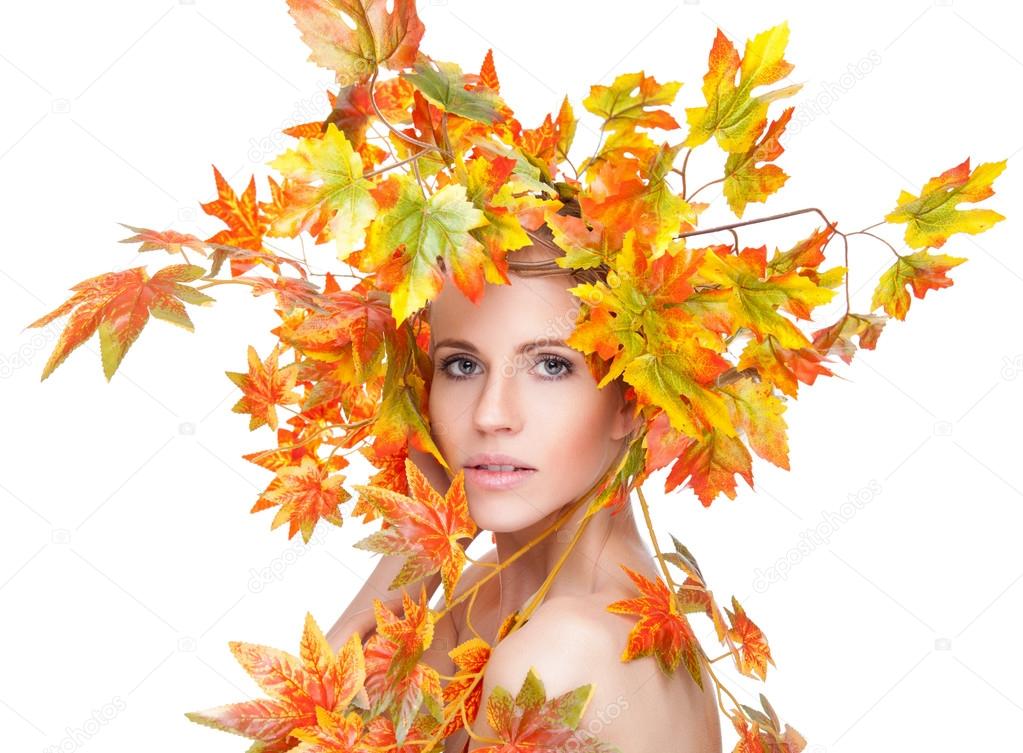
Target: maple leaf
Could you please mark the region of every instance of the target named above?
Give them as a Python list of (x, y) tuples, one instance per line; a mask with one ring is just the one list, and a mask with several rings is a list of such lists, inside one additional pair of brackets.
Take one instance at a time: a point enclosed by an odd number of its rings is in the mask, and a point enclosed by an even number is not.
[(429, 101), (450, 113), (479, 122), (491, 124), (500, 118), (498, 110), (503, 104), (498, 94), (488, 88), (477, 88), (467, 89), (465, 77), (460, 67), (455, 63), (434, 60), (420, 59), (414, 64), (414, 73), (404, 72), (400, 75), (415, 86)]
[(183, 247), (188, 247), (205, 256), (205, 244), (198, 237), (188, 234), (184, 234), (173, 230), (159, 231), (118, 223), (137, 234), (118, 242), (124, 243), (143, 242), (138, 249), (139, 253), (155, 250), (162, 249), (173, 255), (179, 253), (184, 256)]
[(734, 612), (724, 608), (731, 623), (728, 633), (733, 640), (740, 644), (738, 660), (736, 664), (741, 673), (750, 677), (759, 676), (761, 680), (766, 680), (766, 671), (768, 662), (774, 665), (766, 639), (759, 627), (748, 618), (744, 610), (733, 595), (731, 601)]
[(590, 87), (590, 93), (583, 101), (583, 106), (590, 112), (605, 119), (602, 129), (617, 132), (635, 129), (639, 127), (673, 130), (680, 127), (676, 120), (667, 110), (649, 108), (671, 105), (683, 83), (673, 80), (660, 85), (655, 78), (640, 72), (619, 74), (610, 86), (594, 85)]
[(697, 640), (685, 615), (679, 611), (677, 600), (660, 578), (652, 581), (625, 565), (619, 564), (640, 591), (640, 597), (616, 601), (606, 607), (609, 612), (620, 614), (637, 614), (641, 617), (629, 633), (627, 644), (621, 656), (621, 661), (630, 661), (638, 657), (652, 656), (663, 673), (668, 676), (672, 675), (680, 662), (684, 663), (688, 672), (699, 687), (703, 688)]
[(434, 614), (428, 607), (425, 587), (421, 587), (418, 602), (413, 601), (406, 591), (402, 591), (404, 616), (399, 618), (384, 606), (378, 599), (374, 599), (374, 611), (377, 628), (365, 645), (366, 663), (366, 687), (371, 716), (377, 715), (384, 709), (388, 709), (390, 718), (394, 722), (396, 739), (399, 745), (403, 743), (417, 713), (424, 704), (436, 722), (443, 722), (443, 702), (439, 676), (435, 669), (419, 660), (432, 641), (434, 632)]
[(484, 251), (484, 246), (467, 232), (486, 223), (483, 213), (466, 199), (466, 187), (460, 184), (448, 184), (427, 199), (413, 176), (400, 179), (400, 193), (395, 204), (379, 214), (370, 226), (365, 251), (360, 253), (357, 262), (364, 271), (376, 271), (380, 287), (391, 292), (391, 309), (397, 325), (435, 298), (442, 286), (443, 274), (436, 260), (442, 259), (459, 289), (476, 304), (483, 296), (484, 280), (501, 285), (501, 275)]
[(734, 425), (743, 429), (749, 441), (750, 446), (759, 456), (785, 470), (790, 470), (788, 456), (787, 427), (782, 415), (787, 407), (775, 393), (773, 385), (768, 382), (757, 382), (747, 377), (720, 388), (729, 405), (729, 411)]
[[(229, 226), (204, 241), (208, 244), (222, 244), (256, 252), (262, 250), (262, 239), (267, 226), (264, 218), (260, 214), (256, 197), (255, 176), (251, 177), (248, 185), (240, 198), (216, 167), (213, 166), (218, 196), (215, 200), (200, 204), (201, 208), (208, 214), (221, 220)], [(257, 264), (265, 262), (258, 253), (247, 257), (231, 257), (230, 269), (232, 277), (240, 276)], [(270, 264), (273, 271), (280, 272), (275, 264)]]
[(978, 202), (995, 194), (991, 183), (1005, 168), (1007, 160), (980, 164), (971, 173), (969, 156), (963, 162), (928, 180), (917, 197), (903, 189), (898, 198), (896, 208), (884, 217), (888, 223), (907, 223), (904, 240), (911, 248), (940, 247), (956, 232), (975, 234), (982, 232), (1004, 219), (1003, 215), (988, 209), (958, 210), (955, 205), (964, 202)]
[(270, 527), (275, 529), (286, 521), (290, 523), (288, 538), (291, 539), (300, 529), (304, 543), (308, 543), (317, 522), (322, 519), (340, 527), (342, 523), (339, 505), (352, 497), (342, 486), (346, 478), (340, 474), (332, 474), (330, 469), (316, 457), (306, 453), (296, 465), (291, 465), (278, 469), (275, 481), (262, 495), (250, 512), (256, 512), (277, 505), (281, 505)]
[(719, 641), (727, 641), (727, 628), (724, 617), (712, 593), (708, 587), (692, 553), (675, 536), (671, 535), (675, 551), (664, 553), (663, 558), (686, 573), (686, 579), (676, 593), (677, 602), (682, 612), (687, 614), (691, 612), (702, 611), (710, 618), (714, 626)]
[(307, 613), (298, 657), (271, 647), (235, 641), (229, 643), (230, 650), (245, 670), (270, 697), (226, 705), (184, 715), (193, 722), (260, 741), (264, 747), (252, 749), (283, 751), (294, 746), (297, 741), (287, 739), (293, 729), (317, 724), (317, 708), (335, 712), (345, 712), (362, 689), (366, 676), (366, 664), (359, 635), (354, 633), (335, 655), (312, 616)]
[(451, 468), (433, 440), (427, 417), (428, 398), (425, 381), (422, 375), (427, 373), (428, 366), (416, 367), (416, 359), (425, 352), (414, 347), (404, 336), (405, 328), (398, 330), (402, 337), (385, 339), (386, 357), (389, 363), (402, 363), (402, 368), (388, 368), (385, 375), (379, 409), (372, 426), (372, 432), (375, 438), (374, 447), (377, 454), (381, 456), (393, 455), (406, 450), (409, 444), (424, 452), (429, 452), (446, 470)]
[(869, 314), (857, 314), (847, 313), (831, 326), (817, 330), (812, 333), (814, 349), (825, 355), (836, 354), (847, 364), (851, 362), (857, 346), (852, 343), (852, 338), (857, 338), (860, 348), (873, 350), (882, 331), (889, 317)]
[[(578, 322), (566, 341), (570, 346), (586, 354), (595, 352), (610, 363), (607, 373), (597, 383), (602, 388), (621, 373), (643, 402), (655, 405), (667, 412), (673, 424), (682, 431), (697, 434), (701, 422), (708, 422), (730, 435), (734, 433), (724, 400), (708, 386), (731, 365), (711, 348), (721, 348), (720, 341), (676, 306), (692, 289), (689, 280), (699, 264), (699, 257), (663, 255), (647, 267), (643, 255), (635, 248), (633, 228), (625, 232), (622, 250), (615, 256), (614, 267), (607, 275), (607, 283), (581, 284), (568, 289), (588, 306), (587, 316)], [(688, 402), (680, 401), (679, 395), (684, 395)]]
[(298, 403), (301, 397), (293, 392), (297, 375), (297, 366), (292, 363), (280, 369), (277, 363), (282, 346), (278, 341), (262, 364), (254, 347), (248, 345), (248, 373), (224, 372), (245, 394), (232, 408), (233, 412), (250, 414), (249, 431), (253, 430), (264, 424), (268, 424), (271, 429), (276, 431), (278, 427), (276, 406)]
[(317, 191), (309, 200), (309, 212), (323, 204), (321, 211), (334, 212), (329, 222), (336, 245), (337, 258), (343, 262), (350, 253), (363, 246), (366, 227), (379, 210), (370, 190), (375, 185), (363, 177), (363, 162), (341, 130), (331, 122), (322, 137), (301, 139), (297, 146), (282, 153), (268, 163), (288, 178), (308, 183), (322, 181)]
[(602, 741), (584, 730), (576, 729), (593, 693), (593, 684), (587, 684), (548, 700), (542, 682), (531, 667), (514, 699), (508, 690), (498, 685), (491, 691), (487, 703), (487, 721), (502, 741), (498, 744), (477, 747), (474, 753), (526, 753), (569, 750), (587, 753), (622, 753), (618, 747)]
[(405, 495), (372, 486), (355, 486), (361, 497), (367, 500), (391, 526), (353, 544), (358, 548), (389, 555), (404, 554), (409, 556), (388, 588), (393, 590), (436, 572), (441, 571), (446, 601), (450, 599), (466, 561), (464, 549), (457, 541), (461, 538), (473, 538), (478, 528), (470, 517), (464, 485), (464, 471), (460, 469), (442, 498), (412, 460), (406, 457), (405, 465), (410, 495)]
[(748, 746), (737, 750), (756, 751), (760, 753), (798, 753), (806, 747), (806, 741), (798, 731), (786, 724), (784, 732), (777, 714), (764, 694), (760, 692), (759, 697), (764, 712), (744, 704), (739, 704), (741, 708), (751, 718), (753, 725), (749, 726), (744, 718), (737, 714), (731, 717), (733, 724), (741, 738), (740, 743)]
[(966, 261), (966, 259), (942, 254), (929, 254), (925, 249), (908, 255), (899, 256), (896, 262), (881, 275), (872, 297), (871, 310), (883, 306), (885, 312), (899, 320), (904, 320), (912, 300), (906, 289), (907, 284), (911, 287), (915, 296), (922, 299), (928, 290), (950, 287), (954, 282), (945, 275), (948, 270)]
[(71, 352), (89, 339), (98, 329), (103, 367), (107, 382), (111, 379), (128, 350), (138, 337), (151, 315), (193, 332), (194, 327), (182, 303), (197, 305), (210, 305), (215, 299), (190, 286), (182, 284), (202, 277), (206, 270), (198, 265), (181, 264), (165, 267), (150, 277), (143, 266), (107, 273), (81, 281), (69, 289), (77, 292), (57, 308), (30, 324), (26, 328), (43, 327), (55, 319), (70, 313), (70, 317), (43, 369), (40, 381), (45, 380), (67, 357)]
[(346, 714), (328, 711), (320, 707), (315, 707), (316, 726), (294, 728), (290, 735), (302, 742), (292, 749), (292, 753), (355, 753), (363, 749), (358, 743), (363, 731), (363, 719), (357, 711), (351, 711)]
[(478, 714), (482, 700), (483, 683), (481, 679), (492, 653), (491, 646), (481, 638), (474, 637), (460, 644), (447, 653), (457, 667), (456, 674), (443, 689), (444, 711), (447, 722), (442, 736), (446, 738), (461, 728), (471, 726)]
[(777, 120), (771, 122), (764, 133), (762, 139), (745, 152), (733, 152), (728, 155), (725, 165), (725, 175), (722, 190), (732, 211), (741, 218), (748, 203), (753, 202), (763, 202), (784, 185), (789, 176), (777, 165), (767, 164), (761, 167), (758, 163), (777, 159), (784, 150), (780, 142), (780, 138), (794, 110), (793, 106), (785, 109)]
[(296, 237), (304, 231), (317, 238), (317, 243), (330, 217), (325, 204), (316, 202), (319, 191), (318, 187), (286, 178), (280, 185), (270, 176), (266, 176), (271, 193), (271, 202), (258, 202), (260, 210), (267, 221), (266, 235), (273, 237), (290, 238)]
[(731, 499), (735, 499), (737, 485), (736, 475), (742, 476), (749, 487), (753, 489), (752, 459), (746, 447), (738, 436), (727, 436), (715, 430), (702, 433), (697, 438), (678, 434), (673, 448), (677, 456), (674, 464), (665, 481), (665, 491), (669, 492), (687, 480), (704, 507), (708, 507), (722, 491)]
[(364, 83), (382, 64), (396, 71), (409, 66), (415, 61), (425, 28), (417, 14), (415, 0), (393, 0), (392, 12), (388, 12), (386, 0), (288, 0), (289, 11), (304, 41), (311, 50), (309, 60), (335, 72), (337, 82), (343, 86)]
[[(733, 43), (718, 29), (709, 56), (709, 69), (703, 80), (702, 90), (707, 103), (704, 107), (685, 108), (690, 131), (683, 146), (696, 147), (714, 136), (719, 146), (727, 152), (746, 152), (765, 128), (768, 105), (773, 101), (794, 94), (802, 88), (802, 84), (789, 85), (753, 97), (752, 89), (774, 83), (786, 77), (794, 66), (783, 59), (789, 33), (787, 21), (755, 35), (754, 40), (747, 40), (741, 62)], [(738, 86), (735, 80), (736, 74), (740, 76)]]
[(760, 342), (751, 338), (740, 355), (737, 368), (743, 370), (750, 368), (755, 368), (761, 378), (769, 381), (790, 397), (797, 398), (799, 381), (813, 386), (818, 376), (836, 376), (824, 363), (825, 355), (812, 347), (788, 348), (782, 345), (774, 336), (769, 334)]
[[(436, 753), (437, 748), (422, 742), (435, 736), (438, 723), (431, 716), (419, 715), (414, 720), (405, 738), (400, 742), (397, 737), (395, 725), (390, 718), (381, 716), (370, 719), (366, 726), (366, 730), (357, 749), (357, 753), (378, 753), (383, 750), (389, 753)], [(322, 753), (336, 753), (331, 748)], [(319, 753), (318, 751), (309, 751), (308, 753)], [(307, 753), (300, 750), (295, 753)]]
[(745, 248), (737, 255), (713, 252), (706, 254), (699, 274), (709, 281), (718, 284), (734, 294), (727, 301), (735, 321), (753, 332), (757, 340), (761, 340), (767, 335), (773, 335), (781, 345), (790, 348), (801, 348), (809, 346), (810, 342), (802, 331), (776, 310), (780, 307), (787, 308), (801, 318), (808, 318), (809, 313), (815, 306), (829, 302), (835, 296), (835, 291), (821, 286), (794, 270), (766, 277), (766, 245), (755, 248)]
[[(517, 163), (513, 158), (480, 154), (463, 166), (460, 157), (458, 161), (459, 167), (463, 169), (466, 182), (466, 198), (482, 211), (487, 223), (473, 230), (473, 235), (484, 244), (503, 282), (509, 284), (508, 265), (505, 256), (507, 252), (530, 245), (533, 241), (526, 232), (513, 209), (521, 210), (524, 206), (514, 198), (515, 191), (523, 191), (524, 186), (513, 172)], [(534, 199), (532, 203), (536, 206), (541, 205), (543, 201)]]

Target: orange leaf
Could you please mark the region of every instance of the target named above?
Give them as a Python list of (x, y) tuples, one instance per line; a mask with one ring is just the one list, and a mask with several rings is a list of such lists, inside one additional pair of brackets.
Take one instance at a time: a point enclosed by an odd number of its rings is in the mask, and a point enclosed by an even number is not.
[(160, 270), (150, 278), (143, 267), (108, 273), (85, 280), (71, 287), (77, 292), (63, 304), (27, 327), (41, 327), (61, 316), (71, 313), (69, 320), (42, 372), (41, 382), (76, 348), (89, 339), (98, 328), (104, 374), (109, 382), (127, 351), (141, 333), (151, 314), (190, 331), (195, 330), (182, 302), (200, 305), (212, 303), (215, 299), (189, 286), (181, 284), (201, 277), (206, 271), (200, 266), (184, 264), (170, 266)]
[(121, 240), (120, 243), (143, 242), (138, 249), (139, 253), (160, 249), (166, 250), (169, 254), (176, 254), (180, 253), (184, 256), (182, 248), (186, 246), (205, 256), (205, 244), (198, 238), (189, 234), (185, 234), (172, 230), (168, 230), (160, 232), (145, 228), (136, 227), (120, 223), (119, 224), (132, 230), (137, 234), (131, 237)]
[[(255, 179), (253, 175), (246, 189), (240, 199), (215, 166), (213, 167), (218, 196), (215, 200), (201, 204), (202, 209), (207, 213), (220, 219), (228, 225), (228, 229), (220, 231), (206, 240), (207, 244), (222, 244), (252, 251), (259, 251), (262, 247), (263, 235), (266, 229), (266, 223), (260, 214), (256, 199)], [(261, 261), (257, 255), (249, 258), (232, 258), (230, 266), (232, 278), (241, 275)], [(274, 272), (280, 271), (274, 266)]]
[(736, 666), (742, 674), (753, 677), (754, 673), (762, 680), (766, 680), (766, 671), (768, 662), (774, 665), (766, 639), (759, 627), (749, 619), (737, 599), (733, 596), (731, 602), (735, 613), (725, 608), (732, 625), (728, 632), (730, 637), (740, 644), (739, 660)]
[(288, 536), (290, 540), (300, 529), (304, 543), (308, 543), (318, 520), (323, 519), (339, 527), (342, 523), (339, 505), (349, 499), (351, 495), (341, 487), (346, 478), (340, 474), (331, 474), (330, 469), (316, 457), (306, 453), (297, 465), (291, 465), (278, 469), (275, 481), (263, 494), (252, 512), (277, 505), (281, 506), (271, 525), (271, 529), (275, 529), (286, 521), (290, 523)]
[(403, 742), (419, 708), (425, 703), (431, 715), (439, 722), (443, 721), (443, 702), (439, 676), (435, 669), (419, 660), (432, 641), (434, 630), (434, 616), (428, 606), (425, 588), (421, 588), (418, 603), (412, 600), (406, 592), (402, 593), (404, 616), (400, 619), (392, 613), (378, 600), (374, 598), (374, 611), (378, 628), (366, 643), (366, 688), (369, 701), (372, 705), (370, 716), (376, 716), (385, 707), (390, 708), (399, 744)]
[(698, 686), (703, 688), (697, 640), (685, 615), (680, 612), (675, 598), (660, 578), (652, 581), (624, 565), (619, 564), (643, 594), (637, 598), (616, 601), (605, 608), (612, 613), (641, 615), (640, 619), (629, 633), (627, 645), (621, 656), (622, 661), (629, 661), (640, 656), (653, 656), (662, 672), (671, 676), (681, 660)]
[(275, 431), (279, 428), (275, 406), (298, 403), (301, 397), (292, 392), (297, 376), (297, 368), (294, 363), (279, 369), (277, 361), (281, 350), (281, 344), (277, 343), (264, 362), (260, 363), (258, 356), (253, 346), (248, 346), (248, 373), (224, 372), (245, 394), (232, 408), (232, 412), (247, 413), (251, 416), (249, 427), (251, 431), (266, 423)]
[(440, 496), (412, 460), (406, 457), (405, 465), (410, 495), (399, 494), (387, 489), (370, 486), (354, 486), (356, 490), (376, 508), (391, 526), (353, 544), (355, 547), (385, 554), (408, 554), (404, 565), (388, 588), (392, 590), (441, 570), (446, 601), (450, 599), (466, 561), (464, 549), (457, 541), (461, 538), (472, 538), (477, 529), (469, 514), (464, 485), (464, 471), (460, 469), (444, 497)]
[(363, 687), (366, 676), (366, 666), (359, 634), (353, 633), (339, 652), (335, 654), (311, 615), (307, 613), (299, 657), (270, 647), (234, 641), (229, 643), (232, 653), (246, 671), (271, 698), (242, 702), (185, 714), (191, 721), (260, 741), (267, 745), (259, 750), (285, 750), (297, 743), (287, 739), (294, 728), (316, 724), (316, 708), (343, 713)]

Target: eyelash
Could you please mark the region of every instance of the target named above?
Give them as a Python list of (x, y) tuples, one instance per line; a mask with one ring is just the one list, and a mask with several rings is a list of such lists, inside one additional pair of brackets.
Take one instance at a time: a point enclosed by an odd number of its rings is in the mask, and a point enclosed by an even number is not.
[[(573, 364), (563, 357), (552, 354), (541, 354), (541, 358), (537, 360), (537, 364), (552, 361), (554, 361), (564, 366), (564, 370), (559, 376), (541, 376), (540, 378), (545, 381), (557, 381), (566, 378), (573, 372), (574, 368)], [(464, 380), (473, 375), (455, 375), (448, 371), (448, 366), (453, 363), (460, 361), (473, 361), (473, 359), (464, 355), (453, 355), (443, 360), (439, 368), (447, 378), (455, 380)]]

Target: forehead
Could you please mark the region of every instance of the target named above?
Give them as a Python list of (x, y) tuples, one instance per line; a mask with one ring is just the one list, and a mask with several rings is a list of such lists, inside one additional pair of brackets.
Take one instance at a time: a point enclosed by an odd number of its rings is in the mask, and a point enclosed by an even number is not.
[(540, 338), (565, 339), (573, 330), (580, 301), (567, 290), (577, 284), (569, 274), (537, 277), (523, 277), (510, 272), (508, 285), (486, 284), (479, 303), (473, 303), (448, 279), (430, 307), (429, 318), (432, 350), (440, 339), (454, 338), (467, 340), (482, 348), (510, 348), (526, 341)]

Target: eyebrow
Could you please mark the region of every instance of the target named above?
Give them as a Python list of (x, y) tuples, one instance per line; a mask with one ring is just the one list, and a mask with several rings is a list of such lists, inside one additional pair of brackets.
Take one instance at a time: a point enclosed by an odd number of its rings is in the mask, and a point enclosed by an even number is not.
[[(515, 353), (521, 353), (539, 347), (559, 347), (570, 348), (563, 340), (553, 340), (542, 338), (533, 341), (520, 344), (516, 349)], [(471, 343), (464, 340), (447, 338), (435, 344), (434, 351), (444, 347), (460, 348), (479, 354), (479, 350)]]

